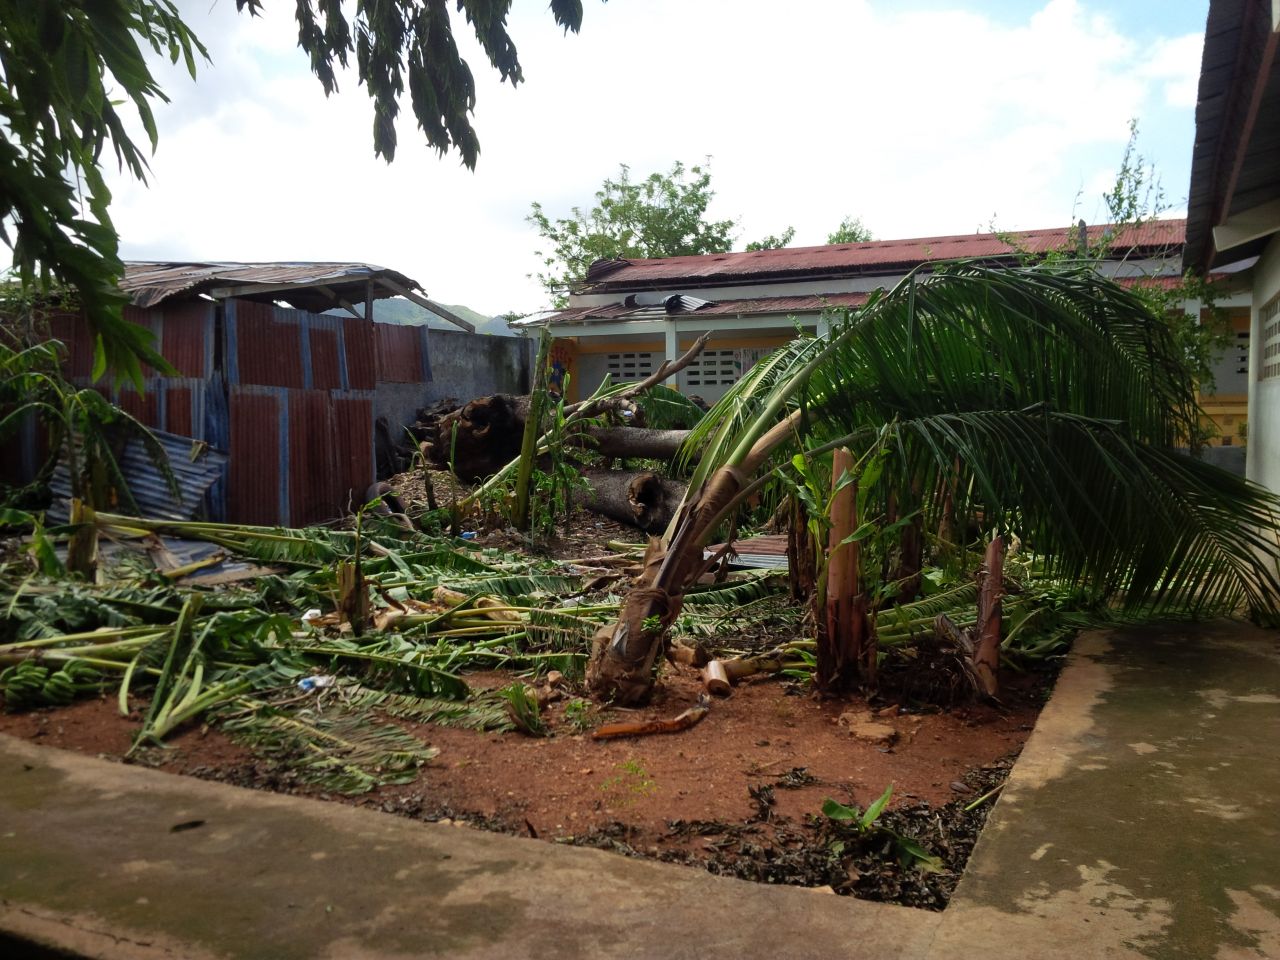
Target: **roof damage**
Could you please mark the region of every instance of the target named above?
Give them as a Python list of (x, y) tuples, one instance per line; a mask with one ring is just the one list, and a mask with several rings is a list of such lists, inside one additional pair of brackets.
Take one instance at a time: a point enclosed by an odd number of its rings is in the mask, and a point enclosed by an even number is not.
[[(659, 285), (689, 287), (725, 285), (773, 279), (889, 275), (924, 263), (954, 259), (1013, 257), (1018, 250), (1036, 254), (1067, 248), (1079, 241), (1079, 227), (1073, 226), (1039, 230), (947, 236), (650, 259), (596, 261), (589, 270), (579, 293), (588, 294), (653, 288)], [(1118, 252), (1130, 255), (1163, 255), (1182, 247), (1187, 221), (1177, 219), (1151, 221), (1121, 230), (1111, 243)], [(1104, 237), (1109, 225), (1087, 226), (1089, 243), (1096, 243)]]
[(135, 306), (148, 309), (173, 298), (203, 295), (218, 300), (235, 297), (263, 302), (284, 302), (295, 308), (315, 313), (338, 308), (363, 319), (372, 319), (370, 305), (373, 300), (401, 296), (471, 333), (475, 326), (428, 298), (418, 282), (399, 272), (371, 264), (348, 262), (208, 262), (128, 261), (119, 286)]

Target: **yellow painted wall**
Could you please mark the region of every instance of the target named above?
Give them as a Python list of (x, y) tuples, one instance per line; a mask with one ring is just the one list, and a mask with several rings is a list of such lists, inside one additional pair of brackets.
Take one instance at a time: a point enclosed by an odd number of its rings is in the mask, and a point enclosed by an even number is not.
[[(1244, 431), (1248, 418), (1248, 393), (1230, 394), (1199, 395), (1199, 401), (1204, 413), (1201, 419), (1201, 427), (1211, 435), (1206, 443), (1213, 446), (1240, 445), (1245, 443)], [(1249, 309), (1234, 310), (1230, 311), (1232, 333), (1249, 332), (1251, 320)]]

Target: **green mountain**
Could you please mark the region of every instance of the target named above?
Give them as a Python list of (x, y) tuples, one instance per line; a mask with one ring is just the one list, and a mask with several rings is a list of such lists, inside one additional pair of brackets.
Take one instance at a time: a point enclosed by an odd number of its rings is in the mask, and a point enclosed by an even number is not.
[[(376, 300), (373, 305), (374, 318), (377, 322), (427, 326), (436, 329), (458, 331), (459, 327), (411, 301), (399, 297)], [(496, 317), (487, 317), (465, 306), (441, 304), (458, 317), (473, 324), (477, 333), (501, 336), (515, 336), (504, 319)], [(345, 310), (329, 310), (330, 314), (345, 315)]]

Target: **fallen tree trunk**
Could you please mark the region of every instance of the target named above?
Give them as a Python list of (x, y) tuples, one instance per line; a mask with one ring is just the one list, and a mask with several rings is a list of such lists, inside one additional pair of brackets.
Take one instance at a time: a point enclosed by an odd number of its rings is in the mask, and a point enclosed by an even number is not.
[[(495, 483), (518, 463), (521, 437), (530, 402), (530, 398), (496, 394), (474, 400), (457, 410), (438, 414), (429, 422), (420, 422), (410, 431), (421, 443), (420, 452), (431, 462), (441, 467), (451, 467), (462, 480), (476, 480), (487, 476)], [(576, 424), (629, 401), (681, 370), (701, 353), (710, 336), (709, 332), (700, 336), (685, 354), (673, 361), (664, 361), (651, 376), (610, 396), (595, 397), (565, 408), (566, 426)]]
[(685, 493), (685, 485), (663, 478), (654, 472), (590, 471), (582, 475), (592, 488), (583, 505), (588, 509), (621, 522), (633, 525), (648, 533), (660, 533), (670, 522)]
[[(453, 469), (461, 480), (472, 481), (490, 476), (520, 455), (520, 445), (530, 407), (530, 397), (497, 394), (475, 399), (453, 411), (437, 417), (433, 422), (421, 424), (418, 433), (425, 436), (421, 451), (434, 466), (440, 469)], [(588, 427), (574, 444), (607, 457), (636, 459), (643, 458), (666, 460), (673, 458), (690, 431), (657, 430), (638, 427)]]
[(606, 457), (668, 460), (673, 459), (691, 431), (686, 430), (665, 430), (625, 426), (621, 427), (591, 427), (584, 433), (590, 440), (583, 441), (583, 445)]

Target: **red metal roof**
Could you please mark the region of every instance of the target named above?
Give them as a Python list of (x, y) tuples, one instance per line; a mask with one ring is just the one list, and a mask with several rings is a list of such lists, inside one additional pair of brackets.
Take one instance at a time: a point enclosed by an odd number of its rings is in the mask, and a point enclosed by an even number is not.
[[(590, 268), (581, 292), (589, 293), (677, 286), (697, 286), (758, 281), (762, 279), (819, 275), (872, 275), (902, 271), (927, 262), (954, 259), (1009, 257), (1015, 251), (1006, 238), (1016, 238), (1019, 248), (1031, 253), (1044, 253), (1070, 247), (1079, 239), (1077, 226), (1002, 233), (971, 234), (719, 254), (648, 259), (599, 261)], [(1119, 253), (1156, 252), (1179, 248), (1184, 243), (1186, 220), (1174, 219), (1152, 221), (1122, 230), (1113, 244)], [(1088, 227), (1090, 242), (1096, 242), (1108, 228), (1105, 224)]]

